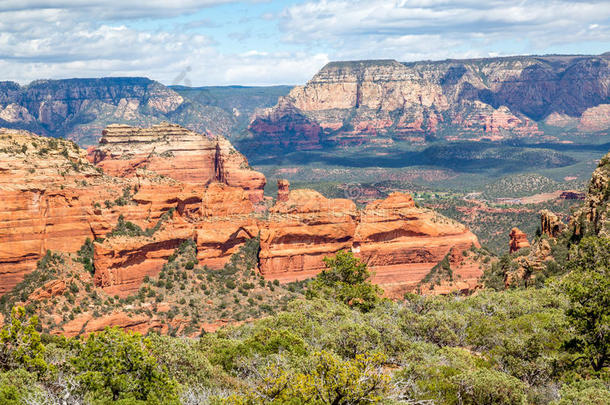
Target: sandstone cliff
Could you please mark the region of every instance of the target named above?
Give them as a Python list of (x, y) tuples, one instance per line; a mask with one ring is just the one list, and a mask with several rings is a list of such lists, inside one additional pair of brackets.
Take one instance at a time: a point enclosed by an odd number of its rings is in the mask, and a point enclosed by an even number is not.
[(312, 190), (290, 190), (288, 182), (280, 182), (280, 197), (274, 207), (267, 208), (262, 201), (265, 177), (247, 167), (247, 161), (223, 138), (212, 139), (175, 125), (161, 124), (144, 130), (116, 124), (105, 129), (99, 146), (89, 150), (88, 161), (83, 151), (70, 142), (38, 137), (31, 134), (4, 130), (2, 137), (5, 167), (0, 170), (0, 182), (6, 203), (0, 219), (0, 261), (1, 293), (5, 293), (36, 267), (36, 263), (47, 251), (76, 252), (88, 238), (93, 240), (94, 284), (108, 292), (124, 296), (136, 292), (144, 279), (156, 275), (177, 247), (189, 239), (195, 242), (197, 263), (216, 269), (223, 267), (246, 241), (260, 235), (259, 272), (269, 280), (291, 281), (313, 276), (323, 268), (322, 258), (343, 249), (351, 249), (367, 261), (377, 273), (376, 282), (411, 290), (423, 275), (453, 248), (464, 250), (478, 243), (475, 236), (463, 226), (426, 209), (417, 208), (408, 194), (397, 194), (370, 204), (360, 211), (351, 200), (326, 198)]
[(96, 202), (113, 199), (120, 193), (121, 185), (117, 189), (109, 188), (103, 175), (87, 161), (85, 152), (69, 141), (35, 136), (24, 131), (0, 129), (0, 213), (0, 295), (5, 293), (18, 283), (24, 275), (33, 269), (40, 258), (47, 250), (76, 251), (86, 238), (91, 236), (91, 218), (94, 214), (94, 206)]
[(610, 152), (602, 158), (598, 166), (592, 175), (583, 205), (580, 210), (575, 213), (570, 224), (571, 229), (577, 236), (593, 234), (601, 236), (610, 237), (610, 215), (609, 211), (610, 197)]
[[(332, 62), (325, 66), (304, 86), (297, 86), (273, 108), (262, 113), (251, 122), (250, 130), (253, 135), (250, 146), (287, 147), (301, 149), (313, 149), (329, 144), (339, 145), (401, 140), (422, 143), (435, 138), (458, 139), (503, 139), (507, 137), (536, 137), (540, 139), (556, 139), (554, 133), (575, 131), (581, 133), (607, 131), (610, 126), (607, 116), (610, 82), (610, 57), (603, 55), (587, 57), (519, 57), (431, 62), (402, 63), (392, 60), (344, 62)], [(546, 135), (539, 126), (541, 122), (557, 128)]]
[(246, 189), (254, 202), (262, 201), (265, 178), (262, 174), (251, 169), (245, 157), (238, 152), (224, 137), (211, 138), (194, 132), (175, 124), (162, 123), (148, 128), (138, 128), (125, 125), (110, 125), (104, 130), (98, 147), (89, 149), (89, 157), (92, 163), (103, 169), (105, 173), (120, 177), (134, 176), (138, 168), (144, 168), (149, 171), (186, 183), (205, 184), (217, 182)]

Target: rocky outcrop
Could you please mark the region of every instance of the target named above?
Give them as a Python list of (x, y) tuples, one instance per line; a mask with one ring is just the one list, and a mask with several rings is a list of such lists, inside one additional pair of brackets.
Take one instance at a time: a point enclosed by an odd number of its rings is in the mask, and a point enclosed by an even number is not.
[(510, 239), (509, 246), (509, 253), (513, 253), (523, 248), (530, 247), (530, 243), (527, 239), (527, 235), (519, 229), (515, 227), (516, 228), (512, 228), (509, 234)]
[[(145, 231), (153, 230), (171, 209), (176, 214), (166, 225), (172, 234), (156, 232), (136, 242), (113, 237), (96, 244), (96, 268), (101, 270), (95, 280), (101, 287), (120, 286), (127, 293), (136, 288), (143, 277), (159, 271), (157, 264), (167, 259), (180, 242), (197, 236), (193, 223), (207, 217), (215, 217), (207, 226), (212, 231), (219, 232), (217, 219), (223, 217), (234, 225), (233, 216), (253, 212), (253, 202), (262, 199), (263, 175), (243, 167), (246, 161), (224, 140), (216, 141), (208, 151), (213, 157), (202, 161), (201, 175), (194, 171), (193, 178), (198, 179), (216, 176), (238, 187), (227, 186), (223, 183), (204, 184), (179, 182), (142, 168), (114, 172), (125, 176), (108, 176), (88, 161), (85, 152), (71, 142), (36, 136), (28, 132), (2, 129), (0, 133), (0, 193), (4, 202), (0, 211), (0, 295), (8, 291), (36, 267), (36, 262), (48, 251), (75, 252), (89, 239), (103, 238), (116, 227), (120, 217)], [(225, 250), (215, 256), (225, 262), (234, 250), (225, 244)], [(223, 187), (232, 191), (217, 199), (215, 190)], [(176, 173), (184, 175), (179, 169), (187, 165), (185, 161), (176, 163)], [(122, 162), (129, 162), (133, 155), (123, 156)], [(203, 250), (201, 256), (211, 256), (209, 251)], [(134, 142), (133, 149), (137, 150), (141, 146)], [(181, 129), (193, 137), (197, 134)], [(220, 150), (215, 161), (217, 144)], [(117, 167), (110, 165), (109, 173)]]
[[(419, 281), (452, 249), (462, 251), (478, 245), (477, 238), (462, 225), (426, 209), (417, 208), (409, 194), (394, 193), (386, 199), (372, 202), (361, 211), (357, 210), (353, 202), (341, 199), (328, 200), (315, 191), (307, 190), (295, 190), (290, 192), (288, 200), (277, 204), (271, 208), (269, 221), (261, 231), (260, 270), (267, 279), (277, 279), (284, 282), (298, 280), (313, 276), (324, 268), (322, 258), (343, 249), (349, 249), (366, 262), (375, 274), (373, 281), (384, 288), (389, 296), (401, 296), (406, 292), (415, 290)], [(482, 271), (477, 267), (475, 274), (469, 274), (467, 278), (475, 284)]]
[(565, 228), (565, 224), (561, 221), (557, 215), (552, 212), (548, 210), (541, 210), (540, 213), (540, 219), (541, 223), (540, 226), (541, 234), (546, 235), (549, 237), (554, 238), (558, 236)]
[(598, 166), (593, 173), (590, 181), (585, 199), (582, 207), (575, 213), (570, 222), (570, 228), (574, 234), (578, 236), (595, 235), (610, 237), (610, 215), (609, 211), (610, 197), (610, 153), (607, 153), (600, 161)]
[(67, 279), (56, 279), (48, 282), (34, 291), (28, 298), (29, 301), (40, 301), (58, 296), (63, 295), (69, 285), (71, 280)]
[(148, 128), (138, 128), (125, 125), (110, 125), (104, 130), (98, 147), (89, 149), (89, 158), (92, 163), (103, 169), (105, 173), (119, 177), (127, 177), (134, 176), (139, 167), (182, 182), (206, 185), (213, 182), (219, 182), (247, 190), (252, 201), (257, 202), (262, 201), (265, 178), (262, 174), (251, 169), (245, 157), (235, 150), (231, 144), (223, 137), (212, 138), (196, 133), (174, 124), (164, 123)]
[(260, 270), (264, 278), (277, 279), (282, 282), (293, 281), (312, 277), (324, 268), (323, 258), (342, 249), (349, 249), (352, 244), (357, 222), (358, 214), (355, 204), (351, 200), (341, 199), (327, 199), (314, 190), (291, 190), (286, 201), (279, 201), (269, 211), (269, 221), (261, 224), (260, 235), (261, 250), (259, 254)]
[(28, 132), (0, 129), (0, 196), (2, 200), (0, 207), (0, 295), (14, 287), (24, 276), (35, 268), (37, 262), (47, 250), (62, 251), (77, 251), (88, 236), (92, 237), (90, 218), (95, 215), (95, 204), (107, 200), (114, 200), (121, 192), (122, 184), (117, 184), (116, 188), (110, 188), (102, 175), (86, 159), (85, 152), (71, 142), (36, 136)]
[(558, 126), (569, 132), (586, 133), (604, 131), (610, 128), (607, 111), (610, 83), (610, 56), (603, 55), (586, 57), (576, 56), (554, 57), (517, 57), (429, 62), (400, 63), (394, 60), (378, 60), (328, 63), (305, 86), (297, 86), (273, 108), (263, 112), (253, 119), (249, 128), (254, 138), (243, 146), (253, 148), (259, 146), (306, 150), (328, 145), (385, 143), (380, 141), (407, 140), (420, 143), (439, 138), (453, 140), (486, 138), (496, 140), (512, 137), (541, 137), (554, 140), (556, 130), (545, 134), (537, 123), (544, 121), (548, 125)]
[[(354, 237), (352, 250), (368, 264), (375, 274), (373, 281), (381, 285), (388, 295), (401, 296), (408, 291), (413, 291), (430, 270), (452, 250), (461, 252), (479, 244), (475, 235), (462, 225), (431, 210), (416, 207), (411, 196), (403, 193), (393, 193), (387, 199), (374, 201), (366, 206), (362, 212)], [(482, 271), (477, 267), (472, 275), (472, 268), (465, 269), (464, 277), (475, 284)]]
[(287, 202), (289, 198), (290, 184), (288, 180), (280, 179), (276, 182), (278, 187), (277, 201), (282, 202)]
[[(174, 125), (165, 124), (147, 129), (113, 126), (105, 131), (100, 146), (89, 151), (90, 162), (85, 159), (85, 152), (71, 143), (14, 131), (0, 133), (0, 152), (4, 158), (0, 167), (0, 185), (5, 203), (0, 215), (0, 294), (9, 290), (34, 268), (45, 251), (76, 252), (88, 238), (94, 240), (94, 285), (122, 297), (136, 292), (145, 277), (156, 276), (178, 247), (188, 240), (195, 241), (197, 262), (212, 269), (221, 268), (248, 239), (260, 236), (259, 271), (268, 280), (292, 281), (314, 276), (324, 267), (322, 259), (342, 249), (350, 249), (367, 262), (376, 273), (375, 281), (397, 294), (414, 289), (418, 281), (452, 249), (462, 251), (478, 244), (476, 237), (462, 225), (428, 210), (416, 207), (410, 195), (397, 193), (371, 203), (360, 211), (351, 200), (326, 198), (314, 190), (290, 190), (288, 182), (279, 181), (277, 203), (269, 208), (261, 202), (265, 177), (245, 167), (246, 160), (224, 139), (210, 139)], [(59, 286), (42, 287), (37, 295), (48, 296)]]
[[(197, 261), (213, 269), (221, 268), (246, 240), (260, 236), (260, 249), (258, 256), (259, 271), (266, 279), (287, 282), (313, 277), (324, 268), (323, 258), (343, 249), (350, 249), (369, 264), (376, 274), (374, 281), (388, 289), (388, 293), (397, 296), (414, 289), (424, 275), (452, 249), (460, 252), (478, 245), (477, 238), (463, 226), (429, 210), (416, 208), (410, 195), (397, 193), (384, 200), (375, 201), (360, 212), (350, 199), (327, 199), (314, 190), (291, 190), (285, 201), (279, 201), (264, 214), (257, 213), (244, 190), (213, 182), (203, 192), (201, 199), (193, 198), (187, 210), (176, 210), (174, 217), (165, 222), (162, 229), (151, 236), (115, 236), (95, 245), (95, 283), (111, 293), (123, 296), (136, 291), (144, 277), (156, 275), (176, 248), (187, 239), (192, 239), (197, 247)], [(482, 270), (472, 266), (464, 269), (464, 281), (474, 285)], [(142, 199), (139, 192), (134, 197), (138, 202)], [(194, 208), (201, 203), (200, 211)]]
[(513, 260), (515, 264), (505, 275), (505, 287), (511, 287), (532, 285), (538, 276), (543, 272), (547, 265), (547, 262), (554, 260), (551, 254), (551, 243), (558, 243), (555, 241), (544, 238), (540, 238), (532, 245), (530, 252), (526, 255), (522, 255), (517, 257)]

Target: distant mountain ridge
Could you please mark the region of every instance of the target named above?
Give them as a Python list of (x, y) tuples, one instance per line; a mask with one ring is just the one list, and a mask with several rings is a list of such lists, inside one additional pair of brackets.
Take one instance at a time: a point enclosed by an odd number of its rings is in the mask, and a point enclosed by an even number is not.
[(272, 108), (259, 115), (250, 125), (253, 149), (262, 146), (280, 149), (320, 149), (332, 146), (373, 144), (390, 146), (396, 140), (422, 144), (435, 140), (447, 140), (527, 138), (538, 140), (557, 141), (563, 137), (596, 134), (607, 135), (610, 127), (610, 53), (598, 56), (521, 56), (479, 59), (413, 62), (403, 63), (393, 60), (332, 62), (323, 67), (305, 86), (296, 86)]
[[(291, 87), (285, 86), (269, 87), (270, 96), (266, 98), (266, 88), (238, 87), (213, 87), (191, 88), (179, 86), (169, 87), (147, 78), (137, 77), (108, 77), (104, 78), (66, 79), (62, 80), (37, 80), (23, 87), (13, 82), (0, 82), (0, 127), (23, 129), (48, 136), (69, 138), (85, 146), (95, 144), (103, 128), (112, 123), (136, 125), (151, 125), (166, 121), (178, 123), (198, 132), (229, 136), (239, 127), (245, 128), (250, 120), (243, 122), (257, 107), (268, 107), (276, 103), (278, 95), (286, 95)], [(225, 99), (231, 100), (231, 107), (224, 103)], [(255, 102), (249, 102), (243, 98), (251, 98)]]
[(112, 123), (147, 126), (166, 121), (177, 123), (197, 132), (227, 136), (250, 157), (262, 153), (318, 149), (355, 145), (390, 147), (396, 141), (424, 144), (439, 140), (501, 140), (516, 138), (535, 141), (551, 141), (608, 135), (610, 126), (610, 52), (599, 56), (573, 55), (521, 56), (460, 60), (405, 62), (382, 60), (331, 62), (324, 67), (304, 86), (273, 86), (269, 87), (217, 86), (202, 87), (168, 86), (146, 78), (114, 77), (90, 79), (39, 80), (24, 86), (11, 82), (0, 82), (0, 126), (28, 130), (48, 136), (69, 138), (84, 146), (95, 144), (103, 128)]

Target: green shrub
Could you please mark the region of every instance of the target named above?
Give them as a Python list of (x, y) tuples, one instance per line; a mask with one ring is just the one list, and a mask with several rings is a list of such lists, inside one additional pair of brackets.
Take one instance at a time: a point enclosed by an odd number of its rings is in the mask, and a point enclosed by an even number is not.
[(124, 332), (116, 328), (108, 328), (102, 332), (90, 335), (80, 349), (77, 356), (72, 359), (72, 365), (79, 374), (77, 379), (89, 392), (91, 399), (99, 401), (136, 400), (154, 403), (177, 403), (178, 395), (178, 388), (176, 383), (158, 363), (156, 358), (152, 354), (152, 345), (150, 339), (144, 338), (138, 334), (129, 332)]
[(527, 404), (526, 398), (527, 386), (522, 382), (514, 377), (498, 371), (486, 369), (480, 369), (475, 371), (462, 373), (454, 377), (453, 380), (457, 387), (457, 395), (461, 404), (469, 404), (476, 405), (483, 404), (508, 405)]
[(368, 281), (371, 275), (367, 268), (366, 264), (354, 256), (352, 252), (340, 250), (332, 259), (328, 257), (323, 259), (326, 267), (308, 286), (307, 295), (310, 298), (321, 297), (327, 297), (338, 300), (348, 305), (359, 309), (364, 312), (371, 311), (381, 300), (382, 289)]

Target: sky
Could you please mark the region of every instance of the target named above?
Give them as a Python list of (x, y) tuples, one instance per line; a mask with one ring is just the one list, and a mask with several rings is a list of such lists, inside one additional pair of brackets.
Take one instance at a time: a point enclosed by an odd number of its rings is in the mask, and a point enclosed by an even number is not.
[(525, 0), (517, 1), (495, 0), (224, 0), (0, 0), (0, 81), (8, 80), (26, 84), (34, 80), (78, 77), (145, 76), (168, 85), (177, 84), (189, 86), (303, 84), (329, 61), (368, 59), (395, 59), (399, 61), (432, 60), (529, 54), (599, 54), (610, 51), (610, 0)]

